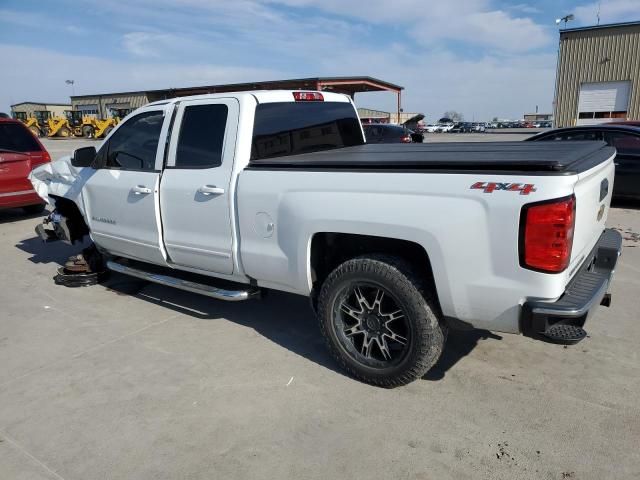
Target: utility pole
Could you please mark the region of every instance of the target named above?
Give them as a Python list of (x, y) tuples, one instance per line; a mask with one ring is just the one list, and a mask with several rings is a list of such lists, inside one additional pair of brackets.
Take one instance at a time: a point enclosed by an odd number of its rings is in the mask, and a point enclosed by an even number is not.
[(75, 96), (75, 90), (74, 83), (75, 85), (75, 80), (69, 79), (71, 80), (67, 79), (69, 80), (65, 80), (65, 82), (66, 84), (71, 86), (72, 90), (72, 96)]

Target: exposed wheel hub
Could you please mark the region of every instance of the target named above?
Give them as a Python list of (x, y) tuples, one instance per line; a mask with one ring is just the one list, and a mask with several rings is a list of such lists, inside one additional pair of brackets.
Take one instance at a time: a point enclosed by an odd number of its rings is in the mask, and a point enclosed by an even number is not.
[(342, 333), (343, 340), (358, 360), (367, 363), (373, 362), (394, 363), (400, 360), (404, 355), (409, 343), (408, 337), (409, 333), (406, 319), (403, 311), (393, 297), (381, 288), (364, 284), (353, 286), (339, 305), (339, 310), (341, 321), (340, 329)]
[(369, 332), (374, 333), (378, 333), (381, 329), (382, 323), (378, 316), (374, 314), (367, 314), (365, 318), (365, 325)]

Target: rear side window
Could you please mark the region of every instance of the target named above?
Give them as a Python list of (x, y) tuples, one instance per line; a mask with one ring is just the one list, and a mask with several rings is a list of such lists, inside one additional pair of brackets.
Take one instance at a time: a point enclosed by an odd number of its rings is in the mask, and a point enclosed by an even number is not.
[(368, 138), (380, 137), (383, 135), (383, 131), (382, 127), (376, 126), (364, 126), (363, 129), (364, 127), (365, 136)]
[(227, 105), (214, 104), (187, 106), (184, 113), (178, 141), (175, 167), (180, 168), (208, 168), (220, 166), (222, 162), (222, 155), (225, 131), (228, 113)]
[(155, 159), (164, 117), (162, 111), (154, 111), (140, 114), (126, 121), (112, 136), (107, 143), (101, 150), (100, 155), (105, 152), (101, 151), (106, 148), (106, 157), (105, 167), (110, 168), (115, 168), (131, 170), (155, 170)]
[(640, 156), (640, 136), (636, 136), (622, 133), (608, 133), (608, 143), (616, 148), (618, 153), (624, 155), (635, 155)]
[(282, 102), (261, 104), (256, 107), (251, 158), (253, 160), (299, 154), (364, 144), (364, 140), (359, 120), (351, 103), (331, 102)]
[(40, 146), (31, 133), (23, 125), (12, 123), (2, 123), (0, 126), (0, 150), (8, 150), (20, 152), (38, 152), (42, 150)]
[(572, 141), (595, 140), (603, 140), (603, 135), (601, 131), (590, 130), (588, 131), (576, 131), (562, 132), (545, 137), (540, 140), (555, 140)]

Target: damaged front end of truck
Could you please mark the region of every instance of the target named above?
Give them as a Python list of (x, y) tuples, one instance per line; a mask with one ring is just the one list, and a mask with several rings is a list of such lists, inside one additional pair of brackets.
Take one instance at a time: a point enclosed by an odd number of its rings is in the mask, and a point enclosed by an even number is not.
[(53, 162), (45, 164), (33, 170), (28, 177), (38, 195), (54, 209), (35, 229), (39, 237), (48, 242), (59, 240), (72, 244), (83, 240), (85, 236), (89, 234), (89, 229), (85, 220), (84, 204), (82, 196), (82, 189), (90, 173), (90, 169), (79, 167), (74, 167), (71, 162), (71, 157), (67, 156)]

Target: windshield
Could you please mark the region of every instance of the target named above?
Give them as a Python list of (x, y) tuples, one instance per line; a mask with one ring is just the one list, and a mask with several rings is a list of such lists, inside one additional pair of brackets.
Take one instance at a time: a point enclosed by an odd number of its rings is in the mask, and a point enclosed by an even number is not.
[(41, 151), (41, 147), (28, 130), (20, 124), (12, 123), (2, 123), (0, 126), (0, 150), (6, 150), (20, 152), (37, 152)]

